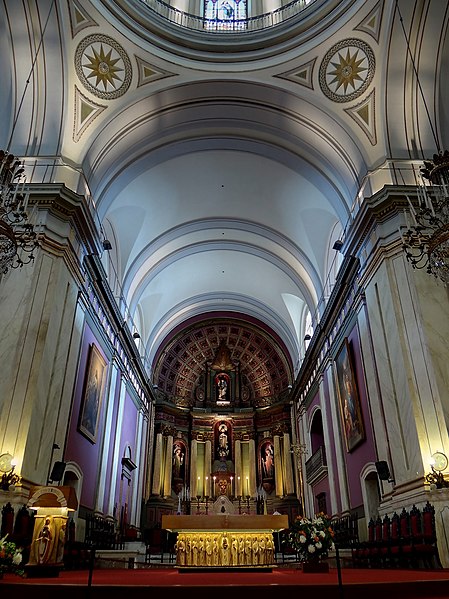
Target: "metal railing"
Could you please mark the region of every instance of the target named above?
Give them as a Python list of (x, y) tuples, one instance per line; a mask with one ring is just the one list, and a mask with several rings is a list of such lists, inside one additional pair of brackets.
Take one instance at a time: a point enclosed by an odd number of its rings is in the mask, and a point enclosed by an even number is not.
[(245, 19), (235, 19), (231, 18), (225, 19), (216, 18), (210, 19), (206, 17), (185, 12), (168, 4), (162, 0), (141, 0), (150, 10), (174, 24), (189, 29), (199, 31), (225, 33), (233, 32), (238, 33), (252, 32), (269, 28), (282, 23), (297, 15), (316, 0), (293, 0), (287, 4), (267, 13), (262, 14), (249, 17)]

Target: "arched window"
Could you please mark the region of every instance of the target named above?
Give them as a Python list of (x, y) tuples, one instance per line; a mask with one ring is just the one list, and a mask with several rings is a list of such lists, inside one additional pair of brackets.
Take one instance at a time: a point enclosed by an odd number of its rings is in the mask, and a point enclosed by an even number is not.
[(247, 0), (204, 0), (204, 25), (205, 29), (213, 30), (232, 31), (238, 30), (246, 28), (247, 10)]
[(304, 337), (305, 350), (307, 350), (307, 348), (314, 333), (312, 315), (309, 309), (306, 315), (304, 329), (305, 336)]

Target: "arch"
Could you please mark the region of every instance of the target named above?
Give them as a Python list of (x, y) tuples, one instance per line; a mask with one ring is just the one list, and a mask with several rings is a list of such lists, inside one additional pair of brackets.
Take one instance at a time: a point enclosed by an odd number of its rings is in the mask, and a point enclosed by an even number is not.
[[(364, 509), (365, 522), (366, 526), (359, 527), (359, 530), (363, 531), (367, 531), (367, 524), (371, 518), (376, 519), (379, 513), (379, 508), (381, 500), (381, 491), (377, 471), (374, 463), (370, 462), (361, 470), (360, 477), (360, 484), (362, 492)], [(361, 540), (365, 540), (362, 537)]]
[(321, 447), (325, 448), (324, 433), (322, 416), (322, 412), (320, 408), (317, 408), (313, 413), (311, 418), (309, 430), (311, 451), (312, 456)]
[(71, 461), (67, 461), (65, 469), (62, 484), (74, 488), (78, 503), (78, 507), (76, 511), (72, 512), (71, 516), (75, 525), (75, 539), (78, 541), (83, 541), (85, 536), (85, 526), (84, 521), (79, 521), (79, 510), (84, 477), (83, 472), (77, 463)]

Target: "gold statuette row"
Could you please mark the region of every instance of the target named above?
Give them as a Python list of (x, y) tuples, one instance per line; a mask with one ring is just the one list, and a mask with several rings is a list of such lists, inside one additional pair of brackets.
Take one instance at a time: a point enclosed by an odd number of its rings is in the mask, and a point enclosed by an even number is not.
[(272, 533), (247, 533), (243, 534), (223, 532), (211, 533), (196, 532), (192, 533), (179, 533), (176, 544), (176, 564), (181, 567), (188, 566), (194, 567), (205, 566), (266, 566), (274, 563), (274, 543)]

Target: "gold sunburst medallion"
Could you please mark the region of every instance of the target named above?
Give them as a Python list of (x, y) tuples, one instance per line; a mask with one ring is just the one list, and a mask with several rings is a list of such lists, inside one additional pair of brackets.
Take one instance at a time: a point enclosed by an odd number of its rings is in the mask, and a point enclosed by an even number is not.
[(126, 53), (120, 45), (108, 36), (92, 35), (81, 41), (76, 51), (75, 60), (75, 65), (77, 73), (84, 86), (96, 96), (106, 99), (114, 99), (124, 94), (129, 86), (132, 74), (130, 61)]
[(375, 58), (372, 50), (365, 42), (355, 39), (347, 39), (334, 46), (328, 51), (321, 64), (319, 78), (321, 88), (324, 94), (335, 102), (346, 102), (355, 99), (365, 91), (371, 82), (375, 72)]

